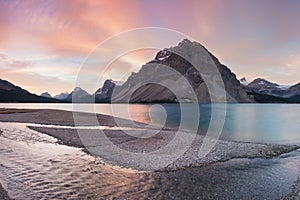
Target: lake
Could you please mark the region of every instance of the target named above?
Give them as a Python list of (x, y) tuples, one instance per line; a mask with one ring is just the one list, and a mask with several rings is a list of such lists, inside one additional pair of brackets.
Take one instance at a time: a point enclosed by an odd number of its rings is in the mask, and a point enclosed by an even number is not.
[[(37, 198), (56, 199), (60, 198), (77, 199), (87, 198), (94, 199), (110, 199), (115, 196), (121, 199), (259, 199), (278, 199), (288, 194), (299, 176), (300, 152), (299, 150), (270, 159), (232, 159), (226, 162), (217, 163), (208, 167), (192, 168), (165, 173), (138, 174), (119, 171), (104, 165), (98, 165), (94, 158), (86, 154), (79, 149), (57, 144), (54, 138), (26, 128), (26, 124), (10, 123), (1, 123), (0, 152), (1, 156), (0, 169), (0, 179), (3, 186), (14, 199), (28, 199)], [(201, 105), (191, 104), (113, 104), (88, 104), (0, 104), (1, 108), (16, 108), (57, 109), (100, 113), (158, 125), (166, 124), (168, 126), (177, 127), (181, 125), (183, 129), (197, 128), (201, 135), (209, 129), (216, 132), (221, 126), (221, 138), (230, 140), (275, 143), (300, 143), (300, 128), (299, 123), (300, 105), (276, 104), (205, 104)]]
[(32, 103), (24, 104), (17, 103), (15, 104), (0, 104), (0, 108), (16, 108), (57, 109), (73, 111), (78, 111), (100, 113), (147, 123), (152, 123), (156, 125), (165, 125), (177, 128), (180, 124), (183, 129), (197, 129), (201, 134), (205, 134), (208, 129), (216, 132), (221, 130), (221, 139), (249, 142), (273, 143), (284, 144), (290, 144), (295, 143), (300, 144), (300, 126), (299, 122), (300, 116), (300, 104), (210, 104), (155, 104), (30, 104)]

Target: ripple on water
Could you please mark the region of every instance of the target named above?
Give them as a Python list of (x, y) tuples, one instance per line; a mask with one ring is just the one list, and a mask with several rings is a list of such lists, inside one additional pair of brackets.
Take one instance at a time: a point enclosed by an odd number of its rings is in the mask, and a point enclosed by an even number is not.
[[(86, 154), (79, 149), (56, 144), (54, 143), (55, 139), (30, 130), (25, 127), (15, 126), (11, 124), (4, 127), (2, 123), (1, 128), (4, 134), (0, 138), (0, 152), (1, 156), (0, 165), (0, 177), (1, 181), (11, 196), (16, 199), (54, 199), (61, 198), (76, 199), (85, 198), (101, 199), (115, 195), (121, 194), (119, 190), (128, 191), (135, 190), (136, 185), (151, 185), (140, 180), (142, 175), (131, 173), (127, 173), (116, 171), (107, 166), (98, 165), (93, 157)], [(14, 131), (18, 128), (24, 131)], [(31, 132), (29, 137), (25, 134)]]
[(218, 163), (209, 167), (189, 169), (166, 173), (138, 174), (115, 170), (110, 167), (97, 164), (92, 156), (87, 155), (79, 149), (56, 144), (56, 139), (51, 137), (31, 130), (22, 125), (2, 123), (0, 127), (2, 132), (0, 139), (0, 181), (14, 199), (111, 199), (116, 196), (122, 199), (215, 199), (277, 199), (288, 193), (297, 177), (300, 157), (299, 151), (284, 155), (279, 158), (271, 159), (236, 159), (223, 163)]

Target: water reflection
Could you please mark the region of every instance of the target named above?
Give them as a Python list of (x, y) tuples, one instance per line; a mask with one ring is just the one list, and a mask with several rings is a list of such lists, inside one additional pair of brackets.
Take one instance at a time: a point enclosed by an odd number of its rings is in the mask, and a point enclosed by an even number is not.
[[(240, 141), (272, 143), (300, 143), (300, 127), (299, 123), (300, 113), (300, 105), (296, 104), (228, 104), (226, 110), (226, 118), (221, 137), (224, 139)], [(199, 107), (200, 113), (199, 130), (202, 134), (206, 132), (211, 121), (212, 113), (212, 105), (208, 104), (199, 105), (193, 104), (180, 104), (162, 104), (158, 106), (154, 106), (149, 104), (116, 104), (112, 105), (108, 104), (98, 104), (92, 105), (92, 109), (90, 105), (80, 104), (80, 106), (76, 106), (76, 111), (82, 111), (87, 112), (93, 110), (95, 113), (100, 113), (147, 123), (152, 123), (156, 125), (162, 125), (166, 119), (166, 126), (178, 127), (181, 122), (181, 109), (185, 111), (184, 115), (185, 117), (184, 123), (182, 124), (183, 128), (187, 129), (194, 126), (195, 119), (197, 120), (195, 107)], [(74, 110), (73, 104), (0, 104), (0, 107), (15, 108), (48, 108), (70, 110)], [(224, 110), (224, 106), (216, 104), (217, 120), (213, 122), (221, 121)]]

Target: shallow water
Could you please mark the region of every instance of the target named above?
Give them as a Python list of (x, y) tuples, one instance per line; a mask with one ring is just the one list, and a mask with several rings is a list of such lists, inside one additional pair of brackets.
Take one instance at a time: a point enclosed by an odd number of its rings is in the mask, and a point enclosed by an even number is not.
[(115, 196), (120, 196), (125, 191), (130, 195), (135, 196), (137, 188), (141, 194), (150, 185), (151, 180), (146, 178), (138, 174), (125, 172), (98, 164), (95, 158), (86, 154), (79, 149), (56, 144), (54, 138), (28, 129), (22, 124), (14, 124), (1, 123), (0, 152), (1, 157), (0, 166), (0, 179), (3, 187), (7, 189), (10, 196), (16, 199), (59, 199), (63, 198), (74, 199), (106, 199)]
[(166, 173), (135, 173), (118, 169), (105, 165), (99, 164), (95, 158), (86, 154), (79, 149), (56, 144), (56, 139), (29, 129), (24, 124), (16, 123), (0, 123), (1, 132), (0, 137), (0, 181), (3, 186), (14, 199), (111, 199), (116, 196), (120, 199), (234, 199), (277, 199), (287, 194), (291, 189), (299, 174), (300, 158), (300, 152), (298, 151), (283, 155), (279, 158), (269, 159), (235, 159), (227, 162), (214, 164), (209, 167), (189, 169)]

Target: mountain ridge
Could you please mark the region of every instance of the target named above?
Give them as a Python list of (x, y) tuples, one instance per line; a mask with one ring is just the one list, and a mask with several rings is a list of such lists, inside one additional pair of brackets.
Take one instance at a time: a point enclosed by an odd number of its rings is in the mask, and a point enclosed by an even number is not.
[[(159, 101), (174, 102), (188, 102), (211, 103), (236, 103), (240, 102), (244, 103), (248, 103), (252, 102), (240, 85), (234, 73), (224, 65), (220, 63), (218, 59), (202, 45), (196, 42), (192, 42), (187, 39), (185, 39), (174, 47), (166, 48), (158, 52), (153, 60), (150, 61), (143, 65), (138, 73), (133, 73), (121, 87), (117, 87), (116, 96), (112, 99), (116, 102), (126, 102), (126, 95), (131, 94), (129, 102), (134, 103)], [(222, 84), (218, 82), (210, 84), (210, 90), (204, 80), (214, 80), (216, 76), (213, 71), (217, 69), (223, 80), (217, 80), (224, 83), (226, 93), (226, 97), (219, 95), (217, 91), (223, 92)], [(176, 71), (178, 80), (174, 80), (166, 70), (164, 73), (162, 65), (167, 66), (172, 70)], [(174, 83), (166, 86), (157, 83), (165, 83), (169, 81)], [(193, 66), (188, 60), (199, 64), (199, 66)], [(180, 94), (175, 96), (174, 91)], [(137, 89), (136, 91), (132, 92), (133, 89)], [(195, 94), (193, 97), (193, 90)], [(181, 80), (186, 79), (187, 81)]]
[[(195, 102), (202, 103), (250, 103), (261, 102), (265, 103), (288, 102), (297, 102), (300, 96), (300, 82), (292, 86), (282, 86), (262, 78), (258, 78), (249, 83), (245, 78), (238, 80), (233, 72), (228, 67), (224, 65), (209, 51), (204, 46), (197, 42), (185, 39), (176, 46), (170, 47), (157, 52), (154, 58), (142, 66), (140, 70), (136, 73), (133, 72), (124, 83), (108, 79), (104, 82), (103, 86), (91, 94), (79, 87), (75, 87), (71, 93), (66, 92), (56, 95), (52, 98), (48, 92), (43, 92), (40, 97), (25, 90), (7, 81), (0, 79), (0, 90), (2, 98), (0, 101), (5, 102), (40, 102), (58, 102), (54, 100), (61, 102), (90, 103), (121, 103), (125, 102), (136, 103), (153, 103), (157, 102), (162, 103)], [(22, 100), (22, 95), (27, 98)], [(220, 95), (224, 91), (226, 95)], [(221, 79), (216, 78), (219, 74)], [(191, 65), (195, 62), (197, 66)]]
[(286, 86), (280, 85), (277, 83), (271, 82), (265, 79), (261, 78), (257, 78), (247, 85), (245, 87), (248, 91), (253, 92), (257, 94), (268, 95), (276, 97), (285, 98), (290, 98), (300, 94), (300, 82), (294, 85), (290, 86)]
[(0, 102), (5, 103), (63, 103), (63, 101), (60, 101), (55, 99), (44, 97), (39, 96), (35, 94), (33, 94), (22, 88), (11, 83), (6, 80), (4, 80), (0, 79)]

